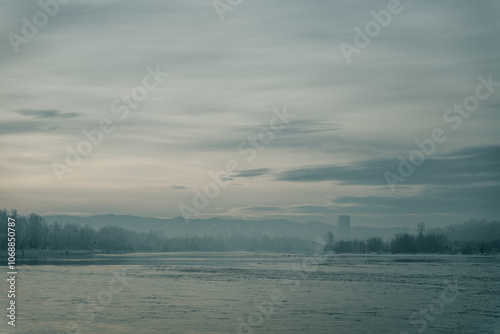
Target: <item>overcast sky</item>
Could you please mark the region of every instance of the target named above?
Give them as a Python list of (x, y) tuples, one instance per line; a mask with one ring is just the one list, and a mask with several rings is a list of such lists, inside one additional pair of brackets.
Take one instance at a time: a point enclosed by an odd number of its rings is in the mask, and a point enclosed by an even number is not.
[[(0, 1), (0, 97), (1, 101), (0, 138), (1, 207), (18, 209), (21, 213), (60, 214), (125, 214), (156, 217), (181, 216), (179, 205), (193, 206), (193, 196), (213, 180), (208, 173), (223, 171), (231, 160), (242, 168), (231, 172), (224, 188), (192, 217), (217, 217), (255, 219), (284, 218), (300, 222), (315, 221), (335, 223), (337, 214), (351, 214), (353, 225), (414, 227), (420, 220), (433, 227), (474, 218), (499, 219), (500, 179), (500, 86), (478, 88), (484, 98), (468, 117), (446, 112), (456, 104), (473, 101), (481, 77), (500, 83), (500, 3), (496, 1), (401, 1), (398, 14), (392, 14), (390, 22), (346, 59), (340, 44), (355, 46), (355, 26), (364, 31), (367, 23), (374, 20), (370, 12), (388, 9), (388, 1), (346, 1), (245, 0), (221, 14), (210, 1), (73, 1), (49, 9), (53, 17), (44, 14), (37, 1)], [(387, 171), (398, 176), (399, 156), (408, 159), (418, 140), (430, 139), (435, 128), (443, 129), (440, 138), (446, 137), (412, 174), (390, 188), (386, 182)], [(74, 149), (86, 138), (82, 131), (99, 129), (100, 121), (111, 121), (113, 128), (74, 169), (66, 163), (67, 147)], [(140, 87), (148, 74), (147, 83), (158, 86), (148, 91), (145, 100), (132, 100), (127, 117), (116, 108), (128, 109), (120, 97), (145, 91)], [(35, 33), (28, 26), (37, 22), (43, 26), (45, 17), (48, 22)], [(265, 141), (249, 142), (248, 137), (266, 134)], [(284, 122), (275, 117), (286, 109), (289, 118)], [(158, 70), (169, 74), (156, 74), (158, 82), (149, 73)]]

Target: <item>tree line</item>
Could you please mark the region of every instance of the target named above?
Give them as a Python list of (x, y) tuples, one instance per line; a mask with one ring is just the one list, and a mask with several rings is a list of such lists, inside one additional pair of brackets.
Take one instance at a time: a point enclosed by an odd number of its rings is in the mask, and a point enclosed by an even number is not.
[(6, 209), (0, 211), (0, 249), (7, 249), (7, 224), (8, 216), (16, 220), (16, 247), (17, 251), (30, 250), (43, 250), (66, 251), (82, 250), (112, 252), (131, 252), (138, 251), (155, 252), (178, 251), (268, 251), (286, 252), (295, 251), (309, 251), (312, 243), (302, 238), (286, 237), (270, 237), (266, 236), (256, 237), (238, 235), (230, 236), (199, 236), (169, 237), (164, 231), (137, 232), (114, 226), (104, 226), (97, 230), (91, 227), (68, 222), (64, 223), (57, 222), (47, 223), (44, 218), (34, 213), (24, 216), (13, 210), (9, 213)]
[(326, 235), (327, 244), (323, 247), (325, 251), (332, 251), (338, 253), (392, 253), (396, 254), (401, 253), (426, 253), (475, 254), (496, 253), (500, 251), (500, 222), (488, 222), (484, 220), (471, 220), (462, 224), (450, 225), (445, 228), (431, 229), (426, 229), (423, 223), (418, 224), (416, 233), (396, 233), (390, 241), (385, 241), (380, 237), (372, 237), (365, 240), (334, 241), (334, 236), (330, 231)]
[[(242, 235), (224, 236), (197, 236), (169, 237), (164, 231), (137, 232), (114, 226), (105, 226), (98, 229), (73, 223), (47, 223), (44, 218), (37, 214), (21, 215), (15, 210), (8, 211), (4, 209), (0, 211), (0, 249), (7, 249), (7, 218), (10, 217), (16, 220), (16, 250), (40, 250), (71, 251), (78, 250), (120, 252), (149, 251), (163, 252), (172, 251), (273, 251), (281, 252), (311, 251), (312, 241), (297, 237), (246, 236)], [(423, 223), (418, 224), (416, 233), (396, 233), (391, 240), (385, 240), (380, 237), (373, 237), (363, 240), (335, 241), (334, 233), (328, 232), (324, 237), (325, 243), (324, 250), (329, 252), (344, 253), (455, 253), (470, 254), (497, 253), (500, 249), (500, 222), (492, 222), (472, 220), (464, 223), (436, 229), (426, 229)]]

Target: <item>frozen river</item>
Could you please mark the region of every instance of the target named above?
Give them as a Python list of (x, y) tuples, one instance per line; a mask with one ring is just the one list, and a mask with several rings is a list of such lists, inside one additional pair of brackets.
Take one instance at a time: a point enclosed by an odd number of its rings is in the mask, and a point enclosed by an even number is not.
[[(228, 253), (185, 253), (98, 255), (72, 259), (66, 258), (29, 261), (18, 267), (17, 288), (17, 318), (15, 331), (8, 325), (4, 314), (0, 332), (45, 334), (69, 333), (325, 333), (500, 333), (500, 258), (491, 256), (353, 255), (313, 258), (307, 255), (232, 252)], [(1, 291), (8, 291), (7, 282), (2, 280)]]

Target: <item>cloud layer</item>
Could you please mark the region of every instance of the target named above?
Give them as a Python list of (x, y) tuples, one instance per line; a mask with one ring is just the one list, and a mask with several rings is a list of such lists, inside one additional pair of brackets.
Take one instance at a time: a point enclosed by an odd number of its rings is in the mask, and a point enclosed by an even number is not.
[[(8, 36), (12, 33), (23, 36), (23, 17), (33, 23), (33, 15), (42, 9), (37, 2), (24, 3), (9, 1), (0, 4), (3, 13), (0, 28), (1, 109), (0, 130), (2, 188), (0, 194), (4, 206), (26, 212), (78, 212), (84, 214), (126, 214), (167, 217), (180, 216), (179, 203), (191, 203), (196, 190), (213, 181), (209, 174), (226, 170), (229, 161), (238, 161), (239, 170), (231, 171), (228, 185), (199, 213), (199, 217), (286, 218), (294, 220), (334, 222), (337, 214), (353, 214), (353, 223), (384, 226), (417, 223), (424, 219), (430, 226), (460, 221), (473, 217), (499, 219), (500, 211), (493, 198), (498, 198), (500, 139), (498, 133), (500, 96), (498, 88), (456, 131), (448, 132), (448, 139), (392, 193), (383, 177), (386, 171), (397, 172), (399, 154), (405, 157), (416, 148), (414, 140), (430, 137), (433, 128), (449, 126), (442, 120), (444, 112), (474, 93), (480, 75), (500, 82), (499, 5), (497, 1), (401, 1), (403, 10), (348, 63), (339, 46), (342, 42), (355, 45), (356, 29), (375, 19), (370, 12), (387, 9), (387, 1), (262, 1), (246, 1), (225, 14), (222, 23), (211, 2), (161, 1), (74, 1), (59, 6), (58, 13), (15, 51)], [(68, 148), (76, 151), (80, 142), (91, 140), (84, 134), (99, 128), (102, 120), (107, 118), (114, 126), (79, 164), (66, 173), (61, 184), (53, 171), (53, 162), (67, 165)], [(158, 66), (170, 75), (139, 101), (129, 100), (140, 95), (148, 69)], [(275, 114), (272, 109), (285, 107), (296, 118), (261, 141)], [(130, 110), (124, 119), (113, 107), (117, 99)]]

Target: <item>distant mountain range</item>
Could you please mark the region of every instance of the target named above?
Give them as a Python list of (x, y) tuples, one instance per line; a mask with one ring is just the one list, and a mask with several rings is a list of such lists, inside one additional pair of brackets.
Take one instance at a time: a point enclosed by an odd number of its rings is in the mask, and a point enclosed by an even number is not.
[[(209, 219), (191, 219), (188, 224), (181, 216), (169, 219), (108, 214), (110, 215), (98, 215), (86, 217), (67, 215), (61, 215), (43, 216), (48, 223), (59, 222), (64, 223), (68, 222), (77, 223), (83, 226), (88, 225), (96, 229), (105, 226), (117, 226), (126, 229), (140, 232), (163, 231), (170, 237), (181, 236), (225, 235), (223, 236), (237, 235), (260, 236), (266, 235), (271, 237), (276, 236), (301, 237), (313, 240), (329, 231), (336, 233), (336, 226), (318, 222), (298, 223), (282, 219), (270, 220), (245, 220), (213, 218)], [(391, 239), (395, 233), (408, 232), (413, 232), (415, 229), (403, 228), (375, 228), (359, 226), (353, 226), (351, 230), (351, 239), (364, 239), (374, 236), (379, 236), (385, 239)]]

